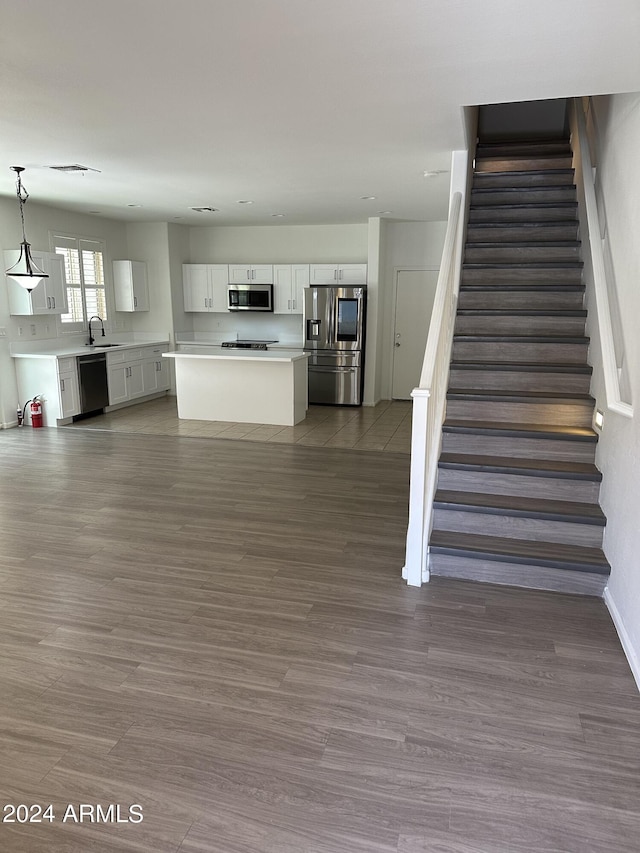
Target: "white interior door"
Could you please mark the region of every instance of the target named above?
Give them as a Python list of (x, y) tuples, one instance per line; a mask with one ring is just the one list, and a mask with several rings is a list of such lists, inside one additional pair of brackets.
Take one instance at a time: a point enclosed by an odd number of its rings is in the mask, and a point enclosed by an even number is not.
[(392, 384), (392, 398), (397, 399), (410, 399), (411, 391), (418, 386), (438, 278), (438, 270), (398, 270), (396, 274), (396, 289)]

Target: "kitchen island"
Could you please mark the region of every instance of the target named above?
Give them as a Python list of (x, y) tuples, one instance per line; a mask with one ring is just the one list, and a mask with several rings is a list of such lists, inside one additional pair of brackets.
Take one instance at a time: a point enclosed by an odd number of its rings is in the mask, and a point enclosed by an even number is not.
[(204, 353), (174, 352), (163, 353), (163, 358), (174, 358), (178, 415), (182, 419), (252, 423), (292, 426), (305, 419), (308, 406), (307, 360), (308, 354), (300, 350), (271, 349), (267, 350), (242, 350), (213, 347)]

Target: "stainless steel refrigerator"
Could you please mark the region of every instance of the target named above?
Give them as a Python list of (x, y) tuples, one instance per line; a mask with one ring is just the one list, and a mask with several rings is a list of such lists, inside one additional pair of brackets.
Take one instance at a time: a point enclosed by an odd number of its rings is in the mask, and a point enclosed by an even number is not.
[(359, 406), (362, 402), (364, 378), (364, 354), (366, 315), (366, 286), (336, 286), (328, 285), (305, 288), (304, 319), (305, 351), (309, 352), (308, 371), (309, 403)]

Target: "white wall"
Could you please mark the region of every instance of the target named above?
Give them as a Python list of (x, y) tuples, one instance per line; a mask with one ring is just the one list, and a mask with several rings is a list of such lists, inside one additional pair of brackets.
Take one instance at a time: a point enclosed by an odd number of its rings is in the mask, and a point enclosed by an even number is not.
[[(105, 218), (74, 213), (35, 203), (30, 199), (25, 206), (26, 235), (34, 250), (51, 251), (50, 234), (54, 233), (69, 234), (103, 240), (106, 244), (105, 275), (107, 288), (112, 293), (111, 260), (126, 257), (126, 234), (124, 224)], [(9, 355), (9, 344), (15, 341), (38, 340), (55, 337), (62, 333), (60, 322), (54, 317), (35, 316), (26, 318), (10, 317), (6, 287), (0, 288), (0, 328), (6, 329), (6, 335), (0, 338), (0, 428), (15, 422), (18, 403), (18, 393), (15, 375), (14, 361)], [(1, 197), (0, 202), (0, 259), (4, 250), (18, 248), (22, 238), (17, 200)], [(118, 315), (121, 320), (119, 326), (121, 330), (131, 329), (131, 320), (124, 315)], [(35, 190), (29, 182), (28, 173), (24, 181), (35, 195)], [(19, 327), (23, 329), (23, 336), (18, 335)], [(35, 327), (35, 334), (31, 334), (31, 326)], [(112, 314), (112, 324), (116, 318)]]
[(640, 143), (640, 93), (594, 98), (593, 107), (598, 155), (597, 179), (604, 199), (609, 240), (629, 369), (629, 384), (636, 417), (630, 420), (607, 410), (601, 366), (594, 364), (594, 379), (592, 388), (598, 407), (605, 412), (605, 421), (597, 451), (597, 463), (603, 473), (601, 504), (608, 519), (603, 548), (613, 568), (606, 596), (640, 686), (640, 336), (637, 329), (640, 316), (640, 159), (637, 154)]
[[(382, 399), (391, 399), (391, 389), (393, 346), (393, 333), (395, 313), (395, 284), (397, 271), (403, 268), (439, 269), (447, 225), (447, 221), (422, 222), (387, 221), (384, 237), (383, 266), (381, 278), (381, 306), (382, 322), (380, 330), (379, 352), (380, 364), (379, 390)], [(427, 326), (430, 318), (425, 318)]]
[(169, 245), (168, 223), (150, 223), (128, 224), (126, 228), (127, 244), (127, 254), (125, 259), (146, 262), (149, 292), (149, 311), (132, 314), (132, 321), (135, 325), (135, 332), (159, 332), (168, 333), (173, 341), (173, 315)]
[(367, 261), (368, 224), (349, 225), (216, 227), (190, 228), (191, 263), (258, 263), (335, 262), (354, 263)]

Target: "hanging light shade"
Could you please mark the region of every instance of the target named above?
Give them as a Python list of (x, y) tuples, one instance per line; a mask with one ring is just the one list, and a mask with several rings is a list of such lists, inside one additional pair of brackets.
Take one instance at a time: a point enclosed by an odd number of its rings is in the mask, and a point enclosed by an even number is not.
[(24, 218), (24, 205), (30, 196), (22, 184), (21, 173), (25, 167), (15, 166), (10, 168), (17, 174), (17, 196), (19, 204), (23, 237), (19, 259), (13, 266), (6, 270), (6, 275), (30, 292), (44, 279), (48, 278), (48, 274), (39, 268), (35, 263), (31, 255), (30, 243), (26, 240)]

